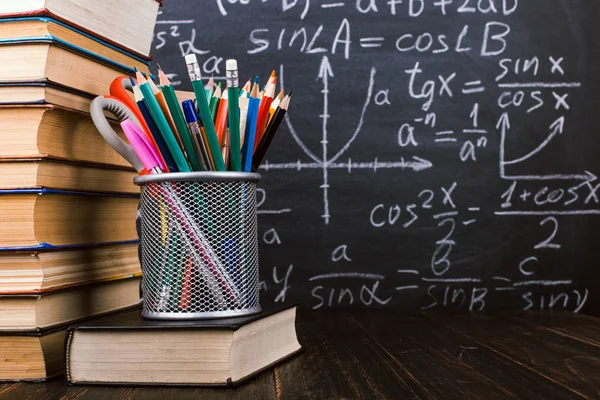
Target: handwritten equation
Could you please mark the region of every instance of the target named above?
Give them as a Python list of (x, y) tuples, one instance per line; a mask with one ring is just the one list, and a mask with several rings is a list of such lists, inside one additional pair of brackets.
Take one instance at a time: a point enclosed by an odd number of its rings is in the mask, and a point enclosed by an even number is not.
[[(198, 54), (204, 76), (223, 81), (225, 60), (232, 56), (262, 69), (276, 68), (281, 88), (294, 88), (294, 104), (285, 117), (285, 158), (272, 149), (260, 169), (265, 181), (258, 194), (258, 211), (261, 216), (261, 257), (272, 264), (262, 265), (262, 296), (277, 301), (299, 301), (316, 309), (347, 306), (394, 307), (410, 300), (411, 307), (483, 311), (491, 304), (511, 303), (511, 308), (581, 310), (589, 299), (590, 287), (573, 275), (577, 266), (557, 267), (575, 251), (568, 237), (575, 224), (599, 214), (600, 193), (594, 160), (565, 154), (570, 146), (581, 146), (582, 107), (587, 102), (582, 61), (560, 34), (552, 45), (539, 44), (552, 28), (531, 26), (532, 11), (555, 4), (555, 18), (563, 20), (558, 2), (503, 0), (363, 0), (337, 2), (312, 0), (214, 0), (197, 12), (181, 1), (167, 4), (159, 16), (152, 51), (175, 86), (189, 90), (181, 57), (191, 53)], [(316, 250), (297, 251), (311, 241), (289, 227), (304, 219), (310, 220)], [(268, 184), (285, 173), (286, 178), (306, 183), (301, 202), (289, 193), (294, 187)], [(362, 188), (348, 206), (343, 194), (352, 185)], [(236, 25), (233, 36), (221, 38), (222, 27)], [(520, 225), (527, 226), (527, 236), (516, 243)], [(418, 244), (404, 245), (418, 236)]]

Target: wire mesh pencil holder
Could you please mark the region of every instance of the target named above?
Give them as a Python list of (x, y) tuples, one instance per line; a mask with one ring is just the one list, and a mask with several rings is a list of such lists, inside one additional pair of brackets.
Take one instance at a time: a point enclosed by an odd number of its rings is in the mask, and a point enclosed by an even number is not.
[(147, 175), (136, 177), (133, 182), (141, 187), (140, 215), (141, 219), (141, 254), (143, 305), (142, 315), (147, 318), (180, 320), (185, 319), (204, 319), (241, 316), (260, 312), (259, 297), (258, 240), (256, 206), (256, 183), (261, 177), (256, 173), (226, 172), (191, 172)]

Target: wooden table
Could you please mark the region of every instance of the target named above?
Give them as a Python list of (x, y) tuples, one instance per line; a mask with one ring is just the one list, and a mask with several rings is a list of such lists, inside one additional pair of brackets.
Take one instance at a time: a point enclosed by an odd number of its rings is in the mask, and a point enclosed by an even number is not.
[(411, 317), (388, 312), (357, 311), (332, 313), (300, 313), (297, 324), (300, 342), (306, 348), (303, 353), (271, 370), (263, 373), (237, 389), (121, 387), (69, 387), (59, 379), (44, 384), (20, 383), (0, 385), (0, 399), (174, 399), (211, 398), (220, 399), (293, 399), (302, 398), (328, 399), (349, 398), (380, 399), (384, 398), (469, 399), (479, 398), (490, 399), (520, 398), (531, 399), (600, 398), (600, 319), (576, 314), (556, 313), (552, 314), (526, 313), (480, 316), (429, 314)]

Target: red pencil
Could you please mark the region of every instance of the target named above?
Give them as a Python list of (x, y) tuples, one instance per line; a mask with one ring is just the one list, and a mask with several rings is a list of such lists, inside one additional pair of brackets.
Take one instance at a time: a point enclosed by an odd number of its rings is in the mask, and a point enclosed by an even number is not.
[(257, 121), (254, 148), (253, 153), (257, 149), (261, 139), (265, 131), (266, 127), (266, 123), (269, 116), (269, 112), (270, 108), (275, 92), (275, 83), (270, 82), (265, 89), (265, 93), (262, 99), (259, 107)]
[(217, 135), (218, 140), (220, 145), (222, 146), (226, 128), (227, 128), (228, 114), (228, 91), (224, 89), (219, 105), (215, 124), (215, 128)]

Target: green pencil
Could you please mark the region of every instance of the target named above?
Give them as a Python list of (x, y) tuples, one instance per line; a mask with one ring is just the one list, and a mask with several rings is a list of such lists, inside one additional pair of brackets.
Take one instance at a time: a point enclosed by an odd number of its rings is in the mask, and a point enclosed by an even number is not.
[(158, 76), (159, 74), (159, 81), (161, 85), (161, 90), (164, 96), (182, 141), (190, 163), (193, 170), (196, 171), (202, 171), (204, 170), (200, 164), (198, 156), (195, 151), (192, 139), (190, 135), (173, 87), (164, 72), (159, 68)]
[(234, 59), (230, 59), (226, 61), (226, 75), (228, 90), (228, 111), (230, 139), (230, 169), (233, 171), (241, 171), (240, 135), (239, 89), (238, 70), (237, 61)]
[(215, 91), (214, 92), (210, 102), (211, 118), (212, 116), (213, 121), (215, 120), (218, 109), (218, 105), (222, 94), (221, 83), (219, 82)]
[(196, 98), (201, 117), (213, 160), (217, 171), (226, 171), (226, 170), (216, 133), (214, 123), (211, 117), (210, 109), (208, 103), (205, 90), (202, 83), (200, 69), (197, 59), (196, 54), (188, 54), (185, 58), (188, 69), (188, 72)]
[(180, 172), (191, 172), (190, 168), (180, 147), (160, 107), (148, 82), (138, 85), (144, 97), (144, 101), (148, 107), (150, 113), (168, 147), (175, 162)]

